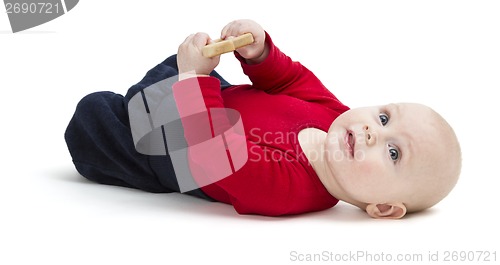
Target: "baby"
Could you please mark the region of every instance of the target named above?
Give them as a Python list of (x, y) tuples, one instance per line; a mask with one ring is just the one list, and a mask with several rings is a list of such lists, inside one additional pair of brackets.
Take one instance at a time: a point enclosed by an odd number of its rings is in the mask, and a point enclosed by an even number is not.
[[(375, 218), (401, 218), (408, 212), (415, 212), (431, 207), (447, 195), (454, 186), (460, 173), (461, 155), (459, 144), (452, 129), (442, 117), (430, 108), (423, 105), (410, 103), (399, 103), (373, 107), (356, 108), (345, 112), (335, 120), (327, 133), (314, 129), (306, 129), (300, 132), (299, 140), (321, 181), (332, 195), (341, 200), (359, 207)], [(319, 141), (306, 141), (310, 135), (316, 135)]]
[[(170, 89), (175, 98), (176, 111), (182, 116), (191, 101), (179, 100), (195, 86), (201, 91), (202, 103), (207, 110), (228, 108), (238, 111), (244, 128), (243, 146), (237, 146), (238, 153), (244, 150), (245, 162), (238, 168), (232, 141), (237, 141), (225, 134), (224, 142), (227, 152), (234, 158), (229, 162), (232, 173), (217, 181), (203, 185), (186, 193), (202, 198), (231, 204), (239, 214), (258, 214), (272, 216), (297, 214), (328, 209), (340, 200), (356, 206), (367, 212), (370, 217), (395, 219), (403, 217), (406, 213), (420, 211), (436, 204), (448, 194), (456, 184), (461, 169), (461, 155), (459, 143), (451, 127), (441, 116), (428, 107), (418, 104), (406, 103), (351, 109), (343, 104), (306, 68), (283, 54), (260, 25), (251, 20), (237, 20), (224, 27), (220, 39), (226, 39), (252, 32), (254, 43), (236, 50), (235, 55), (253, 85), (230, 85), (214, 71), (221, 57), (207, 58), (202, 55), (202, 48), (213, 41), (207, 34), (199, 33), (190, 36), (179, 46), (178, 55), (169, 58), (148, 72), (142, 81), (131, 87), (125, 97), (111, 92), (99, 92), (88, 95), (80, 102), (64, 136), (77, 170), (88, 179), (101, 183), (136, 188), (152, 192), (180, 192), (179, 184), (174, 167), (174, 155), (147, 155), (137, 152), (133, 136), (134, 118), (129, 107), (135, 95), (140, 95), (149, 114), (146, 89), (165, 79), (178, 76), (178, 82), (160, 89)], [(197, 172), (195, 180), (211, 169), (196, 167), (201, 158), (216, 155), (190, 151), (188, 161), (192, 170)], [(181, 120), (187, 144), (194, 138), (186, 120)], [(173, 136), (161, 126), (163, 140)], [(173, 142), (164, 140), (165, 148)], [(212, 135), (218, 135), (212, 128)], [(216, 119), (211, 117), (210, 124)]]

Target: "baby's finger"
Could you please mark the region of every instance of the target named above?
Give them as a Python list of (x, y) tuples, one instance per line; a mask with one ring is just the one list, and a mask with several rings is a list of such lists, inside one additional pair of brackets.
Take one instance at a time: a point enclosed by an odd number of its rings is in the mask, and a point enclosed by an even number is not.
[(234, 26), (235, 22), (234, 21), (229, 23), (222, 29), (220, 38), (223, 39), (225, 39), (229, 36), (231, 36)]
[(190, 42), (191, 39), (193, 38), (194, 34), (190, 34), (190, 35), (186, 37), (186, 38), (183, 42), (183, 44)]
[(209, 35), (205, 33), (201, 32), (197, 32), (193, 37), (193, 44), (197, 47), (202, 47), (209, 43), (210, 39)]
[(236, 22), (233, 22), (226, 26), (221, 35), (221, 39), (226, 39), (231, 36), (234, 37), (236, 37), (242, 34), (240, 26), (240, 23)]

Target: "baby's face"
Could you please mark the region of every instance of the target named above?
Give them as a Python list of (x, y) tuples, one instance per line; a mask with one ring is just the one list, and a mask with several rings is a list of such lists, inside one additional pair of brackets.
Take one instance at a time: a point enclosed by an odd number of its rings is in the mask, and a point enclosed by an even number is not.
[(358, 202), (371, 203), (386, 203), (399, 201), (406, 196), (411, 196), (412, 192), (419, 190), (424, 186), (432, 185), (430, 178), (421, 176), (439, 168), (440, 159), (436, 159), (435, 154), (442, 154), (447, 153), (443, 146), (434, 137), (439, 125), (434, 116), (432, 111), (423, 105), (403, 103), (380, 106), (360, 108), (349, 110), (337, 118), (330, 127), (325, 144), (325, 158), (328, 163), (328, 169), (331, 170), (332, 182), (343, 195)]

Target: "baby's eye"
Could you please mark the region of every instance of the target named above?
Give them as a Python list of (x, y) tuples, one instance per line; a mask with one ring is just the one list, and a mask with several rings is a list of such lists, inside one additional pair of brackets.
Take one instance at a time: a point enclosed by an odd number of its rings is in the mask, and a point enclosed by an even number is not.
[(380, 115), (379, 113), (379, 118), (381, 122), (381, 123), (384, 127), (388, 122), (389, 120), (389, 116), (387, 114), (383, 113), (381, 113)]
[(389, 147), (389, 153), (390, 157), (393, 161), (397, 161), (399, 157), (399, 152), (396, 148), (392, 147)]

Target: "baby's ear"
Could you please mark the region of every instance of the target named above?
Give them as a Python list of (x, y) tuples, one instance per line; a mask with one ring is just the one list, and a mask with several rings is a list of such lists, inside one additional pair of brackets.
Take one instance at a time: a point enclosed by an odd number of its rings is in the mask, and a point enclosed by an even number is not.
[(407, 210), (406, 209), (405, 205), (401, 203), (386, 203), (384, 204), (368, 204), (366, 208), (366, 212), (373, 218), (382, 219), (397, 219), (401, 218), (405, 215)]

